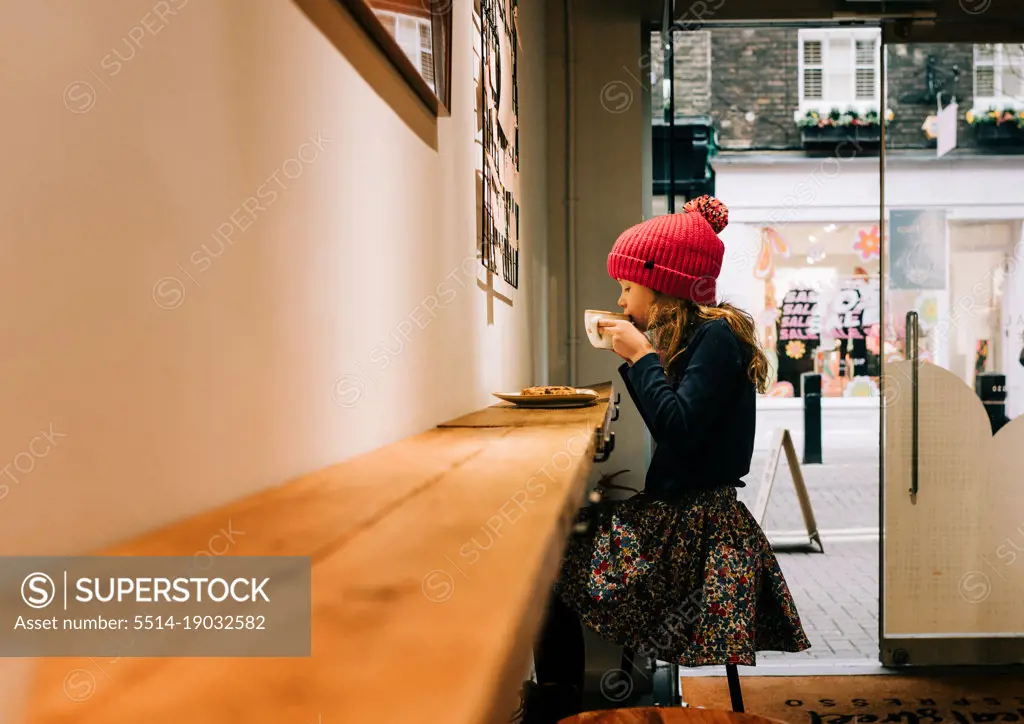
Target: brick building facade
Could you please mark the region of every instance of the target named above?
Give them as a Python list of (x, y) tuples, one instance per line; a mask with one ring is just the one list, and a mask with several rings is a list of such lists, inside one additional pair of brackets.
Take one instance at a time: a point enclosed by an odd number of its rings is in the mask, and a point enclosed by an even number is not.
[[(804, 148), (801, 131), (795, 119), (800, 109), (801, 78), (799, 29), (793, 28), (718, 28), (675, 33), (675, 82), (676, 116), (710, 115), (718, 132), (721, 150), (798, 151)], [(959, 106), (958, 148), (983, 150), (965, 117), (974, 104), (974, 46), (970, 44), (911, 44), (887, 46), (886, 107), (894, 114), (886, 129), (887, 149), (934, 149), (936, 141), (927, 137), (922, 127), (927, 117), (937, 112), (937, 99), (928, 94), (928, 68), (931, 58), (932, 74), (946, 93), (946, 104), (954, 95)], [(655, 124), (664, 123), (665, 103), (662, 86), (663, 59), (658, 51), (658, 34), (652, 35), (652, 109)], [(1002, 146), (999, 153), (1016, 150)]]

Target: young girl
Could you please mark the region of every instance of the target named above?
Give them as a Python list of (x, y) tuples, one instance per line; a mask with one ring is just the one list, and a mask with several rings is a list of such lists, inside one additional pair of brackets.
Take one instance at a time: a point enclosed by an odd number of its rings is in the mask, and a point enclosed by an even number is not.
[(706, 196), (687, 202), (683, 213), (660, 216), (623, 231), (608, 257), (608, 273), (621, 284), (619, 304), (631, 320), (601, 322), (602, 332), (612, 338), (614, 352), (625, 360), (618, 370), (656, 445), (643, 492), (627, 500), (603, 502), (580, 511), (585, 530), (570, 541), (541, 636), (534, 650), (538, 684), (526, 691), (524, 723), (549, 723), (580, 711), (584, 669), (582, 623), (610, 641), (648, 657), (685, 666), (755, 664), (755, 652), (765, 650), (796, 652), (810, 648), (782, 573), (768, 540), (735, 491), (750, 468), (754, 441), (757, 392), (765, 392), (769, 374), (767, 359), (757, 340), (753, 319), (732, 305), (716, 301), (716, 283), (725, 249), (717, 235), (727, 224), (727, 209), (719, 200)]

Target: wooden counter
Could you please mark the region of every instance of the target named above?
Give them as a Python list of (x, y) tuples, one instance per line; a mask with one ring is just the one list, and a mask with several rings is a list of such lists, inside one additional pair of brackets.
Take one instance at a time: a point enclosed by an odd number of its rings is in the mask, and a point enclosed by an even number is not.
[(501, 401), (493, 405), (441, 424), (440, 428), (459, 427), (515, 427), (532, 426), (600, 423), (600, 419), (608, 410), (609, 397), (612, 393), (612, 383), (604, 383), (588, 387), (600, 395), (597, 406), (580, 408), (558, 409), (547, 408), (535, 409), (522, 408), (506, 401)]
[(609, 439), (611, 385), (593, 386), (607, 396), (595, 406), (573, 410), (511, 411), (502, 403), (211, 512), (202, 514), (102, 553), (113, 555), (192, 555), (209, 547), (211, 538), (227, 528), (242, 532), (225, 555), (309, 555), (312, 559), (312, 657), (284, 659), (38, 659), (26, 721), (36, 724), (64, 722), (175, 724), (369, 724), (399, 722), (502, 723), (515, 706), (532, 645), (597, 445)]

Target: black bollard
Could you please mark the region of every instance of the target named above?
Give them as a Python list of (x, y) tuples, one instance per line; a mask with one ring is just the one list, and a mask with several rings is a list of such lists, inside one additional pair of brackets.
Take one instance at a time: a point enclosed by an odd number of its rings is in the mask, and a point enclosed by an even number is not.
[(1007, 396), (1006, 385), (1006, 375), (993, 372), (977, 373), (975, 380), (975, 390), (984, 405), (990, 421), (993, 435), (1009, 422), (1005, 412), (1005, 404)]
[(821, 388), (821, 375), (816, 373), (802, 373), (801, 378), (801, 393), (804, 403), (804, 441), (803, 464), (822, 464)]

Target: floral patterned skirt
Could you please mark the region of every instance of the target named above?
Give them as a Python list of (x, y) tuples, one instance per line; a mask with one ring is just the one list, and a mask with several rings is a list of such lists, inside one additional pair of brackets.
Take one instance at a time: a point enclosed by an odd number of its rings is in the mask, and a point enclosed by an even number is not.
[(641, 494), (627, 500), (603, 502), (581, 509), (576, 523), (587, 523), (585, 532), (574, 535), (569, 544), (554, 592), (581, 617), (582, 622), (604, 638), (622, 646), (630, 646), (638, 657), (647, 656), (688, 667), (732, 663), (755, 666), (756, 651), (800, 652), (810, 647), (777, 559), (761, 528), (730, 486), (695, 492), (679, 502), (656, 501)]

